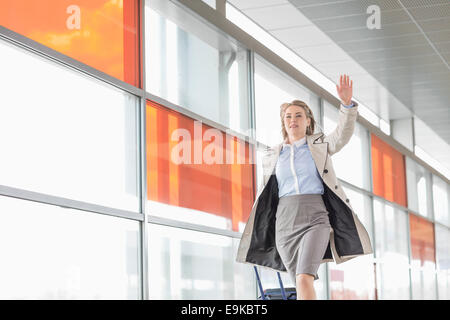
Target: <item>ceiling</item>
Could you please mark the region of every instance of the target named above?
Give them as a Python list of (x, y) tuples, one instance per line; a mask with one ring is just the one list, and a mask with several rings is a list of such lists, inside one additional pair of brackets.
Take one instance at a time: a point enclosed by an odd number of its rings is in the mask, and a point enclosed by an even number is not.
[[(420, 137), (422, 141), (434, 141), (431, 145), (423, 148), (443, 164), (450, 168), (450, 0), (229, 0), (230, 3), (337, 84), (339, 74), (349, 74), (353, 82), (355, 98), (389, 123), (389, 120), (406, 118), (416, 115), (442, 139)], [(369, 29), (367, 25), (373, 15), (373, 11), (366, 12), (371, 5), (376, 5), (380, 8), (381, 29)]]

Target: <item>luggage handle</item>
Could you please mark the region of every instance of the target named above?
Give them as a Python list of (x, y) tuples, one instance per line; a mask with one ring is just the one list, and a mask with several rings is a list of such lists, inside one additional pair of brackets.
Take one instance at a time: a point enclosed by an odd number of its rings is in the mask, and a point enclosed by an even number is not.
[[(261, 296), (262, 300), (267, 300), (263, 290), (261, 282), (258, 271), (256, 266), (254, 266), (254, 269), (256, 274), (259, 290), (260, 288)], [(283, 300), (287, 300), (286, 294), (285, 291), (281, 278), (280, 274), (277, 270), (277, 274), (279, 282)]]

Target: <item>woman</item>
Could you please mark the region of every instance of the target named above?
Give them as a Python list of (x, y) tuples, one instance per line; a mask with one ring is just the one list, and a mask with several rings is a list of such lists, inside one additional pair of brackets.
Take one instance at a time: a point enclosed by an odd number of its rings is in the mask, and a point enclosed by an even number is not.
[(321, 263), (334, 261), (338, 264), (358, 256), (373, 253), (368, 233), (354, 212), (335, 174), (330, 156), (340, 150), (350, 139), (353, 133), (357, 115), (358, 104), (352, 100), (353, 82), (345, 75), (340, 77), (340, 84), (336, 86), (341, 102), (338, 126), (330, 135), (314, 134), (315, 123), (314, 116), (306, 103), (298, 100), (281, 105), (280, 114), (284, 141), (272, 148), (267, 148), (263, 157), (263, 180), (240, 242), (236, 261), (258, 265), (279, 271), (287, 271), (296, 285), (297, 299), (316, 299), (313, 281), (318, 279), (317, 271)]

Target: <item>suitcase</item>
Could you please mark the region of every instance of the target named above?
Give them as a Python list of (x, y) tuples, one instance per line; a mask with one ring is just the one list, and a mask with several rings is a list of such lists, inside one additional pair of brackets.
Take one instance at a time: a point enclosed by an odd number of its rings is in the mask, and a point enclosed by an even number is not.
[(296, 292), (296, 288), (284, 288), (279, 272), (277, 272), (278, 280), (279, 280), (280, 288), (276, 288), (263, 290), (263, 289), (256, 265), (254, 268), (258, 285), (261, 295), (256, 299), (261, 300), (297, 300)]

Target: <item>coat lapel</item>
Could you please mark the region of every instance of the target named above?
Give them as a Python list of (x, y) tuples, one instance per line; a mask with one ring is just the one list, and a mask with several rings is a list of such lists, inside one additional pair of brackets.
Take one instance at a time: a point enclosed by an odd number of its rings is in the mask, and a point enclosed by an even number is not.
[(321, 177), (323, 177), (326, 162), (327, 158), (328, 146), (328, 142), (322, 142), (321, 138), (324, 134), (317, 134), (319, 135), (315, 135), (307, 136), (307, 139), (308, 147), (315, 162), (318, 171)]

